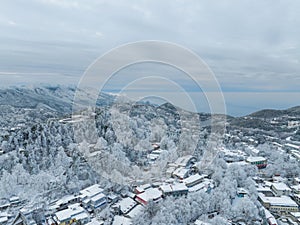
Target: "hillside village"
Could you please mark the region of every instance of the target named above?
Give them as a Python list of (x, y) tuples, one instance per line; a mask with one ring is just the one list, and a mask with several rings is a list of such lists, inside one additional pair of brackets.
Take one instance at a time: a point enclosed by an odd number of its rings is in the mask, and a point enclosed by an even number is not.
[[(175, 154), (171, 149), (184, 144), (176, 142), (176, 136), (167, 140), (160, 128), (169, 134), (180, 128), (175, 122), (178, 118), (176, 113), (170, 113), (169, 105), (158, 108), (143, 105), (132, 114), (139, 116), (144, 131), (154, 120), (157, 126), (156, 133), (149, 133), (158, 138), (149, 145), (139, 141), (134, 132), (128, 138), (134, 140), (143, 151), (138, 151), (132, 147), (125, 148), (115, 144), (116, 139), (108, 123), (100, 125), (103, 136), (95, 143), (81, 143), (73, 145), (69, 126), (89, 118), (85, 115), (73, 118), (64, 118), (50, 112), (45, 124), (28, 129), (22, 123), (12, 127), (2, 127), (0, 157), (2, 163), (1, 172), (2, 178), (1, 182), (0, 217), (0, 225), (32, 225), (37, 224), (60, 225), (78, 224), (111, 225), (148, 224), (160, 213), (167, 219), (176, 221), (180, 224), (224, 224), (228, 225), (263, 224), (275, 225), (300, 224), (300, 146), (299, 137), (300, 117), (296, 115), (277, 115), (273, 117), (255, 114), (239, 118), (229, 117), (226, 132), (219, 142), (214, 147), (218, 152), (213, 162), (205, 168), (201, 167), (201, 150), (207, 148), (204, 141), (194, 154)], [(122, 121), (136, 117), (122, 117), (119, 112), (106, 113), (105, 108), (95, 113), (100, 116), (98, 120), (102, 123), (108, 115), (116, 113)], [(176, 207), (180, 209), (189, 208), (191, 215), (182, 215), (173, 214), (174, 218), (168, 216)], [(37, 156), (33, 151), (34, 147), (31, 143), (37, 143), (49, 151)], [(113, 175), (97, 178), (95, 172), (99, 169), (105, 173), (113, 172)], [(207, 127), (202, 127), (200, 134), (203, 142), (209, 134)], [(47, 171), (49, 167), (57, 171), (57, 175), (43, 175), (42, 171)], [(50, 156), (60, 161), (50, 163), (43, 160)], [(10, 186), (5, 186), (5, 179), (11, 179), (16, 176), (16, 184), (9, 180)], [(156, 224), (172, 224), (172, 222), (158, 220)], [(26, 197), (25, 191), (32, 194), (35, 198)], [(47, 147), (50, 140), (55, 148), (51, 149)], [(135, 172), (136, 164), (141, 168), (140, 172)], [(41, 191), (43, 187), (47, 188), (39, 196), (37, 192)], [(14, 194), (17, 187), (21, 195)], [(34, 183), (29, 180), (36, 176)], [(65, 191), (62, 185), (67, 182)], [(114, 164), (114, 159), (119, 157), (118, 161)], [(39, 168), (35, 168), (34, 164), (39, 164)], [(231, 211), (226, 211), (226, 207), (230, 207)], [(55, 136), (58, 131), (62, 136)], [(31, 189), (33, 184), (38, 189)], [(210, 117), (203, 115), (204, 120)], [(37, 109), (31, 109), (35, 114)], [(260, 128), (256, 127), (258, 120)], [(123, 141), (128, 141), (125, 135)], [(78, 148), (82, 154), (77, 154)], [(117, 151), (112, 153), (108, 154), (111, 150)], [(123, 113), (126, 106), (122, 106)], [(17, 175), (12, 171), (19, 171)], [(162, 121), (167, 121), (165, 126)], [(157, 118), (163, 118), (160, 122)], [(187, 142), (183, 146), (189, 146)], [(138, 125), (135, 129), (140, 129)]]

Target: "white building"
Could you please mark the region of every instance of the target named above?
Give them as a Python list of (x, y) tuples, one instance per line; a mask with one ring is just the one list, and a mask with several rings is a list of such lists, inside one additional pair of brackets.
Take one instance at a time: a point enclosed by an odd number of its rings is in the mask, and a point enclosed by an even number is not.
[(94, 185), (93, 185), (80, 191), (80, 198), (84, 207), (89, 210), (94, 210), (101, 207), (105, 206), (107, 203), (107, 196), (103, 193), (104, 189), (101, 188), (100, 185), (96, 184)]
[(183, 183), (185, 183), (187, 187), (191, 187), (197, 184), (201, 183), (202, 180), (208, 176), (204, 174), (203, 175), (197, 174), (193, 175), (191, 175), (191, 176), (183, 180)]
[(176, 183), (172, 184), (165, 184), (160, 186), (160, 190), (162, 190), (164, 196), (170, 196), (168, 195), (176, 196), (180, 196), (188, 193), (188, 189), (186, 185), (183, 183)]
[(277, 225), (278, 224), (275, 218), (270, 212), (269, 210), (265, 209), (264, 208), (265, 214), (265, 216), (267, 221), (269, 225)]
[(68, 208), (64, 210), (56, 212), (54, 218), (58, 225), (59, 224), (70, 224), (74, 222), (78, 221), (84, 224), (85, 224), (91, 221), (89, 215), (85, 210), (86, 209), (82, 208), (79, 204), (74, 204), (69, 206), (68, 207)]
[(135, 200), (140, 203), (144, 205), (148, 204), (149, 201), (158, 201), (160, 200), (162, 196), (162, 192), (157, 188), (148, 188), (150, 189), (146, 189), (143, 193), (137, 195)]
[(194, 163), (196, 162), (196, 158), (194, 156), (190, 155), (185, 155), (187, 156), (183, 156), (177, 159), (175, 162), (176, 165), (182, 167), (188, 167)]
[(136, 205), (129, 213), (128, 212), (126, 216), (132, 219), (140, 215), (141, 215), (144, 210), (144, 207), (141, 205)]
[(285, 183), (281, 182), (279, 183), (273, 183), (271, 187), (271, 189), (274, 193), (276, 196), (280, 196), (284, 195), (289, 196), (291, 194), (291, 190)]
[(114, 205), (113, 204), (113, 208), (117, 209), (118, 210), (123, 214), (126, 214), (134, 208), (137, 204), (132, 198), (128, 197), (126, 198), (125, 198), (120, 201)]
[(265, 196), (261, 193), (258, 194), (259, 199), (263, 206), (273, 212), (280, 214), (286, 214), (289, 212), (298, 212), (298, 207), (297, 203), (293, 201), (290, 197), (286, 196), (276, 197), (267, 197)]
[(292, 192), (295, 194), (300, 194), (300, 184), (295, 185), (291, 186)]
[(290, 214), (293, 221), (297, 223), (298, 224), (300, 224), (300, 212), (291, 212)]
[(87, 198), (91, 198), (99, 194), (104, 192), (104, 188), (103, 190), (99, 184), (95, 184), (91, 186), (84, 189), (80, 191), (80, 193), (82, 200), (86, 199)]
[(172, 174), (173, 177), (177, 178), (182, 180), (188, 177), (189, 173), (189, 169), (183, 168), (184, 167), (180, 167), (176, 169)]

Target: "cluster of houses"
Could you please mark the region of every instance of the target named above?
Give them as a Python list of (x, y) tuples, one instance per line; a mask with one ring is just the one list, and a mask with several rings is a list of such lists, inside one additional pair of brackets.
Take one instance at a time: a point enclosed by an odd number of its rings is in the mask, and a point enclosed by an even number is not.
[(300, 218), (296, 216), (299, 215), (300, 198), (299, 194), (300, 182), (299, 178), (294, 178), (294, 185), (288, 186), (283, 178), (279, 177), (274, 177), (272, 182), (261, 179), (256, 180), (257, 183), (258, 199), (266, 211), (266, 215), (267, 219), (269, 225), (277, 225), (276, 218), (280, 220), (286, 220), (290, 222), (287, 224), (300, 224)]
[(249, 146), (249, 148), (252, 153), (252, 155), (250, 156), (244, 152), (240, 150), (229, 150), (225, 148), (224, 147), (220, 148), (220, 153), (225, 161), (230, 164), (233, 163), (246, 164), (244, 165), (249, 164), (257, 166), (258, 169), (263, 169), (267, 167), (267, 160), (266, 158), (261, 156), (257, 156), (257, 154), (259, 151), (251, 146)]
[[(132, 190), (125, 193), (118, 194), (109, 192), (97, 184), (88, 187), (80, 191), (76, 194), (68, 195), (50, 203), (46, 209), (38, 209), (34, 207), (30, 207), (22, 208), (16, 217), (12, 219), (12, 225), (19, 225), (23, 224), (28, 225), (44, 224), (53, 225), (63, 225), (78, 224), (99, 225), (103, 224), (124, 225), (131, 224), (133, 219), (145, 210), (145, 206), (151, 202), (156, 202), (160, 201), (166, 197), (171, 196), (175, 197), (187, 195), (192, 192), (201, 191), (209, 192), (214, 187), (213, 182), (208, 175), (201, 174), (195, 169), (194, 164), (197, 160), (191, 155), (181, 157), (168, 165), (168, 169), (172, 171), (166, 179), (162, 181), (136, 186), (132, 186)], [(111, 212), (109, 218), (96, 216), (101, 214), (105, 207)], [(7, 224), (8, 218), (2, 216), (0, 224)], [(41, 213), (39, 216), (37, 212)]]

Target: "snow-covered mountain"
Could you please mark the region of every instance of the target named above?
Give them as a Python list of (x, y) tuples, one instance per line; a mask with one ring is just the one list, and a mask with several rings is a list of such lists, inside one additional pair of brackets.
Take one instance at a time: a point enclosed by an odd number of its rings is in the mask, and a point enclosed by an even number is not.
[[(8, 105), (12, 107), (19, 108), (28, 108), (32, 109), (37, 108), (44, 108), (50, 110), (55, 111), (61, 114), (71, 113), (74, 96), (77, 89), (73, 86), (62, 86), (58, 85), (56, 86), (50, 85), (46, 86), (20, 87), (12, 87), (4, 89), (0, 89), (0, 106)], [(97, 101), (97, 106), (104, 105), (109, 105), (113, 101), (115, 97), (109, 94), (101, 93), (101, 94)], [(88, 98), (91, 93), (88, 93), (81, 90), (80, 93), (86, 95), (82, 98)]]

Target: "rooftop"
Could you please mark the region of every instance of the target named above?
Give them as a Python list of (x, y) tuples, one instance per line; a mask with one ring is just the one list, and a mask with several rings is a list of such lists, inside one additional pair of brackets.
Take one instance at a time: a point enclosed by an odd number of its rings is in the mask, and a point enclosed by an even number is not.
[(117, 208), (118, 206), (122, 212), (122, 213), (126, 214), (127, 213), (137, 204), (132, 198), (128, 197), (123, 199), (118, 203), (116, 204)]
[(189, 184), (195, 182), (199, 180), (201, 180), (207, 177), (207, 175), (206, 175), (194, 174), (196, 175), (191, 175), (191, 176), (183, 180), (184, 183)]
[(70, 205), (67, 209), (60, 211), (56, 212), (55, 214), (58, 220), (60, 221), (64, 221), (75, 216), (85, 212), (85, 211), (81, 206), (80, 208), (79, 204), (72, 204), (74, 205)]
[(247, 161), (250, 162), (255, 162), (264, 161), (267, 159), (263, 157), (257, 157), (251, 156), (247, 158)]
[(285, 183), (281, 182), (279, 183), (273, 183), (272, 185), (276, 190), (283, 191), (290, 191), (291, 190)]
[(260, 198), (263, 202), (268, 203), (273, 206), (277, 206), (294, 207), (298, 207), (297, 203), (293, 201), (290, 197), (286, 196), (276, 197), (267, 197), (265, 196), (261, 193), (258, 194)]
[(175, 163), (175, 164), (183, 166), (186, 166), (190, 160), (192, 160), (194, 157), (191, 155), (187, 155), (182, 157), (181, 157), (176, 160)]
[(158, 188), (150, 188), (146, 190), (143, 193), (136, 195), (140, 198), (146, 201), (157, 199), (161, 197), (162, 193)]
[(80, 195), (81, 194), (87, 197), (91, 197), (90, 198), (98, 194), (103, 192), (105, 190), (101, 188), (100, 185), (96, 184), (93, 185), (80, 191)]
[(290, 214), (296, 218), (300, 218), (300, 212), (290, 212)]
[(119, 216), (117, 214), (114, 218), (114, 220), (112, 224), (113, 225), (130, 225), (132, 224), (131, 219), (127, 218), (123, 216)]
[(132, 209), (127, 215), (128, 217), (133, 218), (139, 215), (143, 212), (144, 208), (142, 205), (138, 205)]
[(94, 202), (106, 197), (103, 193), (101, 193), (91, 198), (91, 202), (92, 200)]

